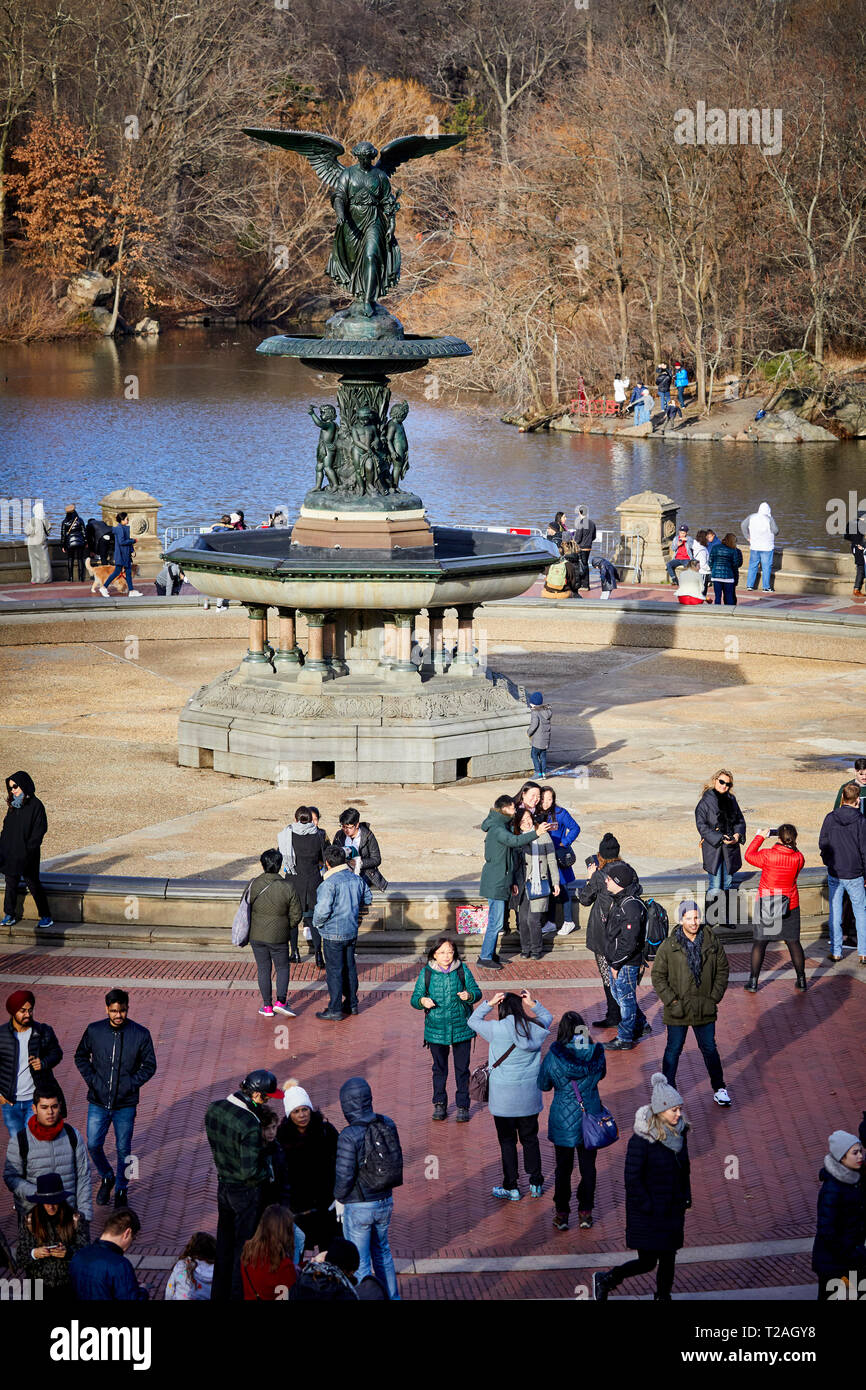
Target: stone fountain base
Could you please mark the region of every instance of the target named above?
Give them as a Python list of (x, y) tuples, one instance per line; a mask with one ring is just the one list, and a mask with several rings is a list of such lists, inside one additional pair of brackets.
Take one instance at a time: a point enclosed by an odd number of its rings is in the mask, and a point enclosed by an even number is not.
[(244, 671), (227, 672), (199, 690), (179, 715), (179, 764), (281, 783), (306, 783), (329, 777), (345, 787), (382, 783), (438, 786), (462, 779), (521, 776), (531, 770), (531, 756), (526, 732), (529, 716), (525, 690), (499, 674), (477, 670), (471, 679), (458, 679), (452, 674), (432, 674), (425, 681), (401, 689), (399, 681), (389, 685), (379, 677), (345, 676), (314, 692), (294, 687), (282, 677), (263, 675), (250, 680)]

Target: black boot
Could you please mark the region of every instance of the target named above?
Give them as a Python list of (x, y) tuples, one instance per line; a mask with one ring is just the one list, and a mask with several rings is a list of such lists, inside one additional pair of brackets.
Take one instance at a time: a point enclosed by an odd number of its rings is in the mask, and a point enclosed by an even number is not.
[(315, 963), (317, 968), (321, 970), (325, 970), (326, 966), (321, 948), (316, 950), (315, 957)]
[(744, 989), (748, 992), (754, 993), (758, 991), (758, 977), (755, 973), (750, 973), (747, 983), (744, 985)]
[(796, 973), (795, 989), (799, 991), (805, 991), (807, 987), (807, 983), (805, 973)]
[(289, 938), (290, 950), (289, 959), (291, 963), (300, 963), (301, 959), (298, 950), (298, 942), (299, 938), (298, 927), (290, 928)]

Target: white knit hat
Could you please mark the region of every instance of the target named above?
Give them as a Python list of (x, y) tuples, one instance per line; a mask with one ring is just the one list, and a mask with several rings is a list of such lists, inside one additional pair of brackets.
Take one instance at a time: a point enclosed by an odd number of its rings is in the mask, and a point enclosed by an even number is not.
[(284, 1083), (284, 1094), (283, 1098), (285, 1114), (288, 1117), (294, 1109), (301, 1107), (308, 1107), (311, 1111), (314, 1107), (308, 1095), (295, 1078), (291, 1078)]

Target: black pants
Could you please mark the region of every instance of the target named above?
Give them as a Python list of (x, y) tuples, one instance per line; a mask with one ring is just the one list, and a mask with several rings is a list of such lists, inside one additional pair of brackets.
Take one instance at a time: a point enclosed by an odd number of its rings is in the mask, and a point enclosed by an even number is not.
[(51, 917), (47, 896), (39, 876), (38, 861), (35, 866), (28, 866), (18, 872), (9, 869), (5, 870), (4, 913), (17, 918), (17, 902), (20, 884), (22, 880), (31, 893), (40, 918)]
[(855, 573), (854, 588), (862, 591), (864, 582), (864, 570), (866, 570), (866, 565), (864, 565), (864, 552), (862, 551), (854, 554), (855, 566)]
[(336, 1215), (333, 1211), (316, 1209), (311, 1211), (295, 1215), (295, 1227), (304, 1234), (304, 1249), (312, 1250), (315, 1246), (321, 1251), (327, 1249), (332, 1239), (339, 1234)]
[(541, 959), (543, 954), (543, 940), (542, 927), (548, 916), (547, 904), (554, 899), (550, 898), (532, 900), (525, 891), (521, 894), (518, 910), (518, 919), (521, 949), (522, 953), (530, 955), (537, 959)]
[(595, 958), (598, 971), (603, 984), (606, 1003), (606, 1017), (618, 1026), (621, 1020), (621, 1013), (619, 1005), (613, 995), (610, 986), (610, 969), (606, 956), (596, 953)]
[(469, 1109), (470, 1105), (469, 1088), (469, 1069), (471, 1040), (450, 1044), (427, 1043), (432, 1057), (433, 1104), (447, 1104), (447, 1085), (449, 1052), (453, 1053), (453, 1064), (456, 1086), (456, 1103), (458, 1108)]
[(503, 1186), (510, 1190), (516, 1189), (518, 1184), (517, 1142), (519, 1138), (523, 1153), (524, 1168), (532, 1185), (541, 1185), (543, 1181), (540, 1147), (538, 1135), (538, 1115), (521, 1117), (507, 1117), (493, 1116), (501, 1152), (503, 1172)]
[(596, 1186), (596, 1149), (587, 1149), (581, 1144), (575, 1147), (554, 1145), (556, 1159), (554, 1193), (554, 1207), (557, 1212), (568, 1215), (570, 1208), (570, 1194), (575, 1155), (576, 1153), (580, 1176), (576, 1197), (579, 1211), (593, 1211)]
[(86, 579), (85, 564), (86, 548), (82, 546), (71, 548), (66, 552), (67, 576), (67, 580), (72, 582), (74, 568), (77, 561), (77, 577), (79, 582), (84, 582)]
[(358, 979), (355, 958), (355, 952), (357, 937), (347, 941), (339, 941), (322, 939), (322, 947), (325, 963), (327, 984), (329, 992), (329, 1011), (337, 1014), (358, 1008)]
[(268, 1006), (272, 1005), (272, 966), (276, 974), (276, 993), (278, 1002), (285, 1002), (289, 980), (289, 948), (288, 943), (277, 945), (253, 941), (250, 943), (257, 966), (258, 983), (264, 1005)]
[(226, 1183), (218, 1180), (218, 1214), (215, 1263), (212, 1293), (213, 1301), (243, 1301), (243, 1291), (240, 1265), (242, 1246), (252, 1237), (258, 1224), (261, 1193), (259, 1188)]
[(676, 1255), (676, 1251), (659, 1251), (639, 1250), (636, 1258), (609, 1271), (607, 1279), (609, 1289), (617, 1287), (624, 1279), (652, 1271), (658, 1265), (656, 1280), (656, 1294), (666, 1299), (670, 1296), (674, 1280)]
[(589, 568), (589, 564), (590, 550), (578, 550), (577, 555), (573, 557), (577, 572), (577, 587), (589, 589), (590, 585)]

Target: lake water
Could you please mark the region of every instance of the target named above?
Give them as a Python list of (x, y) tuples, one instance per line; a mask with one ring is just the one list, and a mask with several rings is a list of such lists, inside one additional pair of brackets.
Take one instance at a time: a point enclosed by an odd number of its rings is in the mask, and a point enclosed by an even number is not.
[[(258, 524), (279, 504), (293, 516), (313, 481), (317, 431), (307, 413), (309, 403), (335, 399), (335, 377), (319, 377), (293, 360), (256, 356), (255, 348), (268, 331), (243, 329), (171, 331), (157, 340), (105, 340), (85, 345), (67, 342), (0, 347), (0, 495), (44, 500), (49, 517), (59, 521), (66, 501), (75, 501), (84, 516), (93, 515), (103, 494), (131, 483), (161, 500), (160, 527), (210, 522), (226, 511), (243, 508), (248, 524)], [(423, 497), (432, 521), (471, 524), (545, 524), (560, 507), (571, 518), (575, 505), (584, 502), (599, 525), (617, 526), (615, 503), (646, 488), (666, 493), (681, 503), (680, 520), (738, 532), (741, 519), (762, 501), (769, 501), (780, 527), (780, 542), (825, 547), (828, 502), (862, 488), (866, 449), (859, 443), (789, 446), (618, 440), (553, 432), (524, 435), (498, 421), (496, 402), (470, 397), (424, 400), (423, 373), (393, 379), (392, 393), (409, 399), (410, 487)]]

